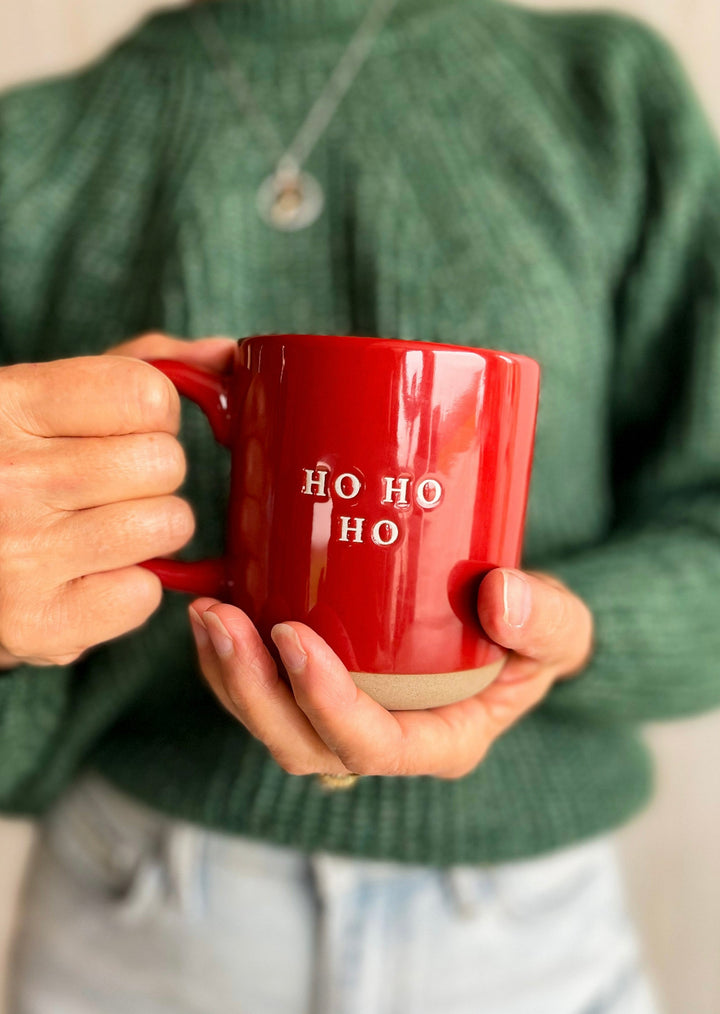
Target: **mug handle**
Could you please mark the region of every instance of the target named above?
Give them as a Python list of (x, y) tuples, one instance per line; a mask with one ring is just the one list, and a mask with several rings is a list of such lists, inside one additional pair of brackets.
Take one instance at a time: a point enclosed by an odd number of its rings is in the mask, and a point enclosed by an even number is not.
[[(207, 417), (216, 440), (224, 447), (230, 447), (231, 433), (230, 388), (232, 377), (175, 360), (161, 359), (146, 360), (162, 372), (175, 386), (180, 394), (197, 404)], [(226, 557), (189, 562), (157, 558), (139, 564), (158, 576), (165, 589), (214, 597), (226, 597), (231, 586)]]

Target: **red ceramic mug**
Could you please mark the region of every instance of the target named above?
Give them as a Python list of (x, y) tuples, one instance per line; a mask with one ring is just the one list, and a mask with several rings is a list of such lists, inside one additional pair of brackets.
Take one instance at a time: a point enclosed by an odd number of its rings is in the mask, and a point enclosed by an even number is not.
[(226, 557), (193, 563), (158, 559), (147, 563), (168, 588), (223, 598), (246, 611), (273, 652), (270, 630), (276, 622), (300, 619), (327, 640), (363, 689), (389, 709), (432, 707), (468, 697), (489, 683), (502, 668), (505, 652), (484, 636), (475, 611), (478, 585), (489, 568), (519, 565), (532, 455), (540, 368), (528, 357), (496, 351), (411, 341), (306, 334), (253, 336), (238, 342), (232, 372), (225, 376), (167, 359), (152, 362), (207, 414), (216, 438), (232, 452)]

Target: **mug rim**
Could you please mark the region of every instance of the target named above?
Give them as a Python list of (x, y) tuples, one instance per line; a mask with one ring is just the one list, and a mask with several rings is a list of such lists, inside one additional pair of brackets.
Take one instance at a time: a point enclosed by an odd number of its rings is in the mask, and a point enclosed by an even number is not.
[(363, 344), (373, 343), (385, 349), (397, 351), (452, 352), (469, 353), (483, 357), (513, 362), (520, 364), (527, 363), (539, 368), (540, 364), (537, 360), (525, 354), (496, 349), (419, 340), (415, 339), (391, 338), (376, 336), (342, 335), (325, 333), (268, 332), (249, 335), (237, 340), (238, 346), (251, 342), (274, 339), (312, 340), (313, 344), (322, 343), (335, 344), (339, 339), (345, 345), (352, 343), (358, 347)]

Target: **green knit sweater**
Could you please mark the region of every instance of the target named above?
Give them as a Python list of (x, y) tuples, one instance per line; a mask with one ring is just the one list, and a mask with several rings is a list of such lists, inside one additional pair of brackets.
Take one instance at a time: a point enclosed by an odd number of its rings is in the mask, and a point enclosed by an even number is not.
[[(93, 650), (72, 668), (19, 668), (0, 680), (0, 804), (8, 812), (41, 813), (84, 765), (157, 809), (208, 826), (298, 847), (437, 864), (492, 861), (535, 854), (600, 832), (624, 821), (649, 795), (651, 770), (637, 731), (642, 722), (695, 713), (720, 704), (720, 160), (706, 123), (673, 55), (649, 30), (616, 15), (540, 14), (489, 0), (400, 0), (367, 63), (307, 165), (326, 187), (327, 207), (315, 225), (291, 235), (272, 230), (256, 213), (255, 194), (273, 161), (255, 121), (240, 114), (192, 29), (190, 8), (157, 14), (107, 56), (81, 73), (17, 90), (0, 100), (0, 336), (5, 363), (91, 354), (149, 328), (187, 336), (285, 331), (371, 334), (493, 347), (528, 354), (542, 362), (543, 384), (526, 544), (525, 565), (557, 574), (590, 605), (597, 621), (597, 650), (586, 672), (554, 688), (544, 703), (507, 733), (475, 771), (459, 781), (366, 777), (347, 793), (326, 793), (313, 777), (288, 776), (216, 702), (198, 675), (183, 596), (171, 594), (142, 630)], [(211, 8), (258, 101), (288, 142), (317, 95), (366, 7), (366, 0), (225, 0)], [(220, 552), (229, 464), (198, 411), (186, 406), (183, 435), (191, 466), (186, 491), (200, 522), (188, 556)]]

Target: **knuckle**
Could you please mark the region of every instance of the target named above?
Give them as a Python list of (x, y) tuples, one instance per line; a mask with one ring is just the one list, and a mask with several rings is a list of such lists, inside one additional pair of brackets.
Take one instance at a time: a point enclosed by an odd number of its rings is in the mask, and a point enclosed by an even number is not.
[(261, 688), (267, 702), (281, 699), (283, 695), (283, 685), (279, 682), (269, 684), (268, 675), (277, 675), (277, 669), (262, 644), (250, 645), (243, 660), (242, 671), (227, 673), (224, 680), (226, 691), (233, 704), (239, 707), (246, 707), (246, 691), (248, 684)]
[(187, 472), (187, 461), (184, 449), (178, 439), (170, 435), (164, 435), (162, 439), (166, 446), (167, 462), (167, 466), (169, 471), (172, 476), (177, 488), (184, 482)]
[(26, 599), (20, 590), (3, 582), (3, 588), (0, 597), (0, 643), (8, 652), (19, 657), (26, 654), (26, 650), (33, 638), (33, 622), (34, 610), (27, 607)]
[(14, 532), (3, 526), (0, 530), (0, 571), (2, 575), (3, 598), (10, 591), (15, 590), (8, 586), (14, 583), (11, 571), (18, 560), (22, 560), (27, 554), (27, 549), (23, 540), (18, 538)]
[[(36, 477), (32, 470), (28, 469), (25, 455), (18, 453), (19, 448), (5, 445), (0, 452), (0, 488), (2, 492), (2, 498), (5, 506), (14, 499), (16, 499), (21, 490), (27, 488), (28, 484)], [(0, 400), (3, 395), (0, 391)]]
[(165, 477), (172, 490), (177, 489), (185, 479), (187, 468), (185, 453), (180, 443), (175, 436), (165, 432), (150, 434), (146, 439), (145, 454), (150, 468)]
[(36, 377), (39, 371), (43, 371), (43, 365), (22, 363), (4, 367), (0, 371), (0, 431), (16, 434), (18, 430), (26, 433), (33, 431), (31, 415), (27, 405), (27, 389), (30, 378)]
[(12, 656), (20, 660), (28, 657), (34, 652), (28, 652), (26, 644), (21, 634), (16, 632), (6, 633), (0, 628), (0, 645)]
[(571, 617), (570, 598), (568, 593), (557, 589), (551, 589), (551, 603), (544, 618), (543, 629), (542, 633), (545, 644), (551, 645), (567, 635)]
[[(134, 566), (108, 575), (106, 580), (97, 581), (97, 575), (80, 576), (68, 582), (60, 604), (63, 614), (63, 621), (68, 629), (81, 629), (92, 631), (93, 627), (104, 627), (108, 618), (121, 616), (123, 632), (127, 632), (142, 623), (162, 602), (162, 584), (155, 574), (140, 566)], [(100, 642), (96, 640), (87, 642), (86, 647)]]
[(370, 770), (371, 766), (366, 758), (350, 750), (345, 750), (341, 748), (332, 748), (331, 748), (343, 766), (349, 771), (361, 775), (379, 774), (381, 772)]
[(17, 363), (1, 367), (0, 370), (0, 390), (3, 394), (17, 391), (22, 388), (29, 373), (31, 372), (36, 373), (38, 368), (42, 369), (42, 364), (24, 363)]
[(41, 633), (36, 630), (35, 625), (30, 623), (18, 624), (12, 622), (12, 617), (9, 617), (9, 621), (0, 628), (0, 643), (9, 654), (20, 660), (36, 656), (41, 657), (48, 657)]
[(339, 759), (348, 772), (362, 776), (382, 776), (393, 777), (405, 774), (404, 768), (399, 758), (392, 757), (380, 759), (368, 757), (366, 754), (356, 751), (339, 749), (335, 751)]
[(578, 599), (579, 618), (577, 626), (579, 635), (576, 640), (576, 648), (572, 656), (568, 661), (567, 673), (561, 675), (573, 675), (581, 671), (590, 661), (594, 650), (595, 634), (595, 625), (593, 613), (585, 603)]
[(78, 661), (84, 653), (84, 650), (79, 650), (68, 653), (65, 653), (53, 656), (49, 660), (49, 664), (61, 666), (71, 665)]
[(184, 545), (195, 533), (195, 518), (191, 507), (186, 501), (179, 497), (169, 497), (164, 511), (163, 528), (172, 542), (177, 541)]
[(132, 568), (125, 590), (125, 597), (128, 605), (132, 605), (136, 621), (133, 626), (141, 624), (158, 609), (162, 602), (163, 596), (163, 589), (160, 579), (150, 571), (143, 567)]
[(88, 647), (76, 637), (76, 628), (71, 624), (63, 622), (62, 609), (58, 610), (58, 601), (35, 593), (17, 597), (10, 603), (5, 595), (0, 600), (0, 646), (19, 661), (25, 661), (37, 666), (47, 666), (71, 664), (79, 658)]
[[(126, 511), (123, 517), (123, 527), (126, 541), (135, 542), (142, 547), (141, 554), (147, 552), (147, 542), (153, 543), (153, 551), (157, 553), (173, 551), (182, 547), (190, 540), (195, 530), (195, 519), (190, 505), (178, 496), (165, 496), (156, 499), (160, 502), (146, 501)], [(145, 559), (142, 554), (138, 559)]]
[(565, 631), (570, 624), (571, 616), (571, 601), (569, 593), (556, 589), (556, 605), (555, 612), (554, 633)]
[[(120, 581), (105, 584), (104, 589), (104, 596), (97, 601), (106, 616), (121, 615), (125, 618), (124, 632), (129, 632), (144, 623), (156, 610), (162, 602), (162, 587), (160, 579), (144, 567), (136, 566), (126, 571)], [(84, 578), (79, 578), (78, 581), (83, 582)], [(98, 596), (95, 590), (93, 595)]]
[(501, 639), (506, 631), (506, 625), (504, 619), (504, 607), (501, 581), (498, 574), (493, 571), (482, 581), (478, 601), (478, 614), (484, 631), (493, 639)]
[(142, 429), (158, 430), (176, 433), (179, 427), (180, 411), (179, 396), (173, 384), (156, 368), (140, 360), (129, 358), (125, 361), (126, 389), (130, 409)]
[(227, 698), (237, 717), (242, 720), (248, 709), (245, 690), (246, 678), (248, 672), (247, 670), (241, 674), (231, 673), (222, 673), (220, 679)]

